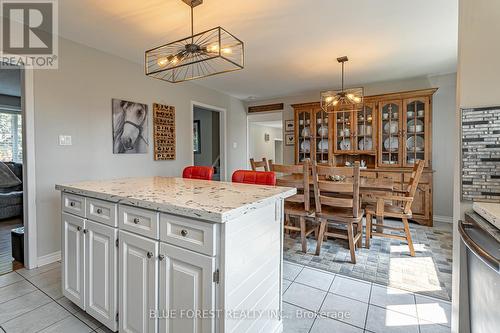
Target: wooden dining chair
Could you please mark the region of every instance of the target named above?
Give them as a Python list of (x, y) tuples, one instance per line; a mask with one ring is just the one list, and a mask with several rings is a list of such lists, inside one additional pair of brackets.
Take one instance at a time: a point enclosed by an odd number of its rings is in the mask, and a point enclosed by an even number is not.
[[(279, 173), (283, 176), (288, 175), (295, 176), (288, 179), (281, 179), (278, 176), (276, 180), (276, 185), (296, 188), (298, 193), (295, 195), (286, 199), (284, 207), (285, 219), (284, 230), (300, 231), (302, 251), (305, 253), (307, 252), (307, 242), (306, 237), (315, 231), (315, 229), (312, 225), (308, 230), (306, 218), (315, 218), (314, 209), (311, 208), (310, 201), (310, 160), (306, 159), (302, 165), (289, 165), (273, 164), (271, 160), (270, 167), (272, 172)], [(299, 226), (293, 225), (290, 220), (290, 217), (294, 217), (298, 218)]]
[(258, 171), (257, 168), (264, 168), (264, 171), (270, 171), (270, 170), (269, 166), (271, 162), (272, 164), (272, 160), (268, 160), (264, 157), (261, 161), (256, 161), (252, 158), (250, 158), (250, 162), (252, 170), (254, 171)]
[[(356, 261), (355, 253), (356, 247), (361, 247), (362, 237), (362, 225), (363, 211), (360, 205), (360, 169), (359, 162), (355, 163), (354, 167), (344, 167), (318, 166), (315, 161), (313, 167), (313, 178), (316, 212), (316, 219), (319, 223), (319, 230), (317, 240), (316, 255), (320, 254), (322, 244), (325, 236), (344, 239), (348, 240), (351, 258), (351, 262), (355, 265)], [(328, 179), (326, 177), (336, 175), (345, 177), (345, 179), (337, 182)], [(346, 230), (342, 229), (334, 229), (330, 232), (329, 225), (346, 225)]]
[[(412, 218), (412, 213), (411, 208), (414, 198), (425, 164), (424, 160), (418, 160), (414, 166), (412, 172), (411, 177), (406, 190), (400, 191), (395, 190), (392, 194), (379, 195), (375, 195), (376, 205), (368, 205), (366, 208), (366, 227), (365, 244), (368, 249), (370, 246), (370, 240), (372, 236), (379, 236), (402, 240), (405, 240), (408, 244), (411, 256), (415, 256), (415, 253), (409, 227), (408, 219)], [(401, 219), (404, 227), (395, 227), (384, 225), (383, 220), (385, 216)], [(384, 229), (400, 231), (404, 233), (404, 236), (384, 233)], [(380, 230), (372, 231), (372, 226), (379, 227)], [(377, 223), (372, 223), (373, 216), (375, 216)]]

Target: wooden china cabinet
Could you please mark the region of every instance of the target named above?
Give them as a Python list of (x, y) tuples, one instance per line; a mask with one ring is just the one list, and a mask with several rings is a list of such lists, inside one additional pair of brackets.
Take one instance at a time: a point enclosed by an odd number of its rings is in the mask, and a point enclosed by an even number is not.
[(351, 110), (337, 110), (333, 113), (327, 114), (321, 108), (319, 102), (313, 103), (294, 104), (295, 134), (295, 162), (299, 163), (306, 158), (325, 164), (340, 166), (357, 161), (365, 161), (367, 168), (362, 170), (362, 175), (366, 177), (390, 178), (394, 180), (397, 188), (402, 189), (408, 185), (412, 168), (416, 160), (425, 160), (426, 168), (420, 182), (412, 208), (413, 219), (420, 224), (432, 226), (433, 211), (432, 206), (432, 97), (437, 89), (426, 89), (414, 91), (394, 93), (372, 96), (365, 96), (363, 105)]

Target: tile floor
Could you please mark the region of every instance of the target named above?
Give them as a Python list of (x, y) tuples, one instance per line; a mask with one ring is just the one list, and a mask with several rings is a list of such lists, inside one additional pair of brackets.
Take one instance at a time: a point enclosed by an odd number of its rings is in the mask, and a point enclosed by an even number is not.
[(7, 219), (0, 221), (0, 275), (4, 274), (23, 267), (22, 263), (16, 261), (12, 261), (11, 238), (11, 230), (15, 228), (20, 227), (23, 225), (22, 219), (18, 217), (15, 218)]
[[(284, 333), (306, 333), (337, 332), (341, 333), (370, 332), (376, 333), (407, 332), (423, 333), (432, 332), (450, 332), (450, 303), (444, 301), (399, 290), (296, 264), (285, 261), (283, 287)], [(61, 275), (59, 262), (32, 270), (23, 269), (0, 276), (0, 327), (5, 333), (22, 332), (76, 332), (110, 332), (106, 328), (86, 314), (68, 300), (62, 296), (60, 284)]]
[(283, 297), (284, 323), (284, 333), (317, 333), (321, 332), (360, 333), (364, 332), (383, 333), (432, 333), (450, 332), (451, 304), (440, 299), (423, 296), (397, 289), (297, 264), (286, 261), (284, 265)]
[[(328, 271), (332, 273), (338, 273), (352, 277), (418, 293), (447, 300), (451, 300), (452, 266), (452, 224), (446, 223), (437, 223), (431, 228), (412, 223), (410, 227), (416, 253), (415, 257), (410, 256), (406, 242), (387, 238), (373, 237), (370, 249), (361, 248), (356, 251), (357, 265), (350, 264), (350, 254), (346, 242), (342, 240), (329, 240), (323, 243), (322, 250), (319, 256), (314, 255), (317, 240), (308, 237), (308, 251), (305, 255), (301, 249), (300, 237), (292, 238), (286, 235), (284, 245), (284, 259), (296, 263)], [(400, 227), (402, 222), (386, 219), (386, 224)]]

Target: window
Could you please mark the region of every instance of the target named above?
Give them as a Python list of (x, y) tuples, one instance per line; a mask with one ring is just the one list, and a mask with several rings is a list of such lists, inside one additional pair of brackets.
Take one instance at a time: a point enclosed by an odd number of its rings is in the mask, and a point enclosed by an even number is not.
[(0, 107), (0, 161), (6, 162), (11, 161), (22, 163), (22, 121), (21, 110), (14, 108)]

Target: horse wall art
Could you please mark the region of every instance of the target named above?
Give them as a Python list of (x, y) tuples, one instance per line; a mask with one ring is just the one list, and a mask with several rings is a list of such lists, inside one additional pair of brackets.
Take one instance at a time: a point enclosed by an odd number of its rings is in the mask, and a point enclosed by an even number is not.
[(120, 154), (147, 153), (149, 145), (148, 134), (148, 120), (149, 116), (148, 111), (148, 106), (144, 104), (116, 99), (112, 99), (113, 131), (113, 153)]

